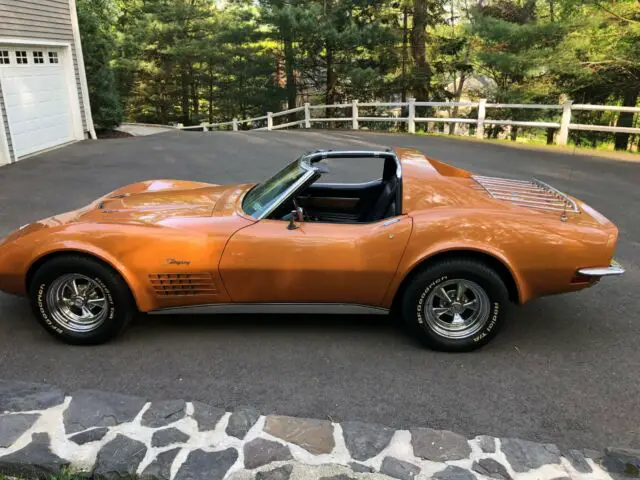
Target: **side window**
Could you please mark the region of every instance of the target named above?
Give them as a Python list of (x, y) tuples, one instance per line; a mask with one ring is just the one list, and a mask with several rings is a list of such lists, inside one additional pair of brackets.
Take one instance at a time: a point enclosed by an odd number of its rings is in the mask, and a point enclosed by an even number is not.
[(27, 53), (26, 51), (16, 51), (16, 60), (17, 64), (28, 64), (28, 60)]
[(0, 50), (0, 65), (6, 65), (11, 63), (10, 60), (9, 51), (7, 50)]
[(50, 52), (52, 51), (48, 52), (49, 62), (51, 64), (58, 64), (59, 62), (58, 53), (56, 52)]
[[(394, 160), (371, 156), (363, 156), (352, 158), (332, 158), (321, 161), (318, 165), (323, 164), (328, 167), (328, 173), (324, 173), (321, 178), (298, 194), (295, 200), (297, 205), (303, 209), (304, 221), (309, 222), (341, 224), (350, 224), (371, 223), (397, 215), (397, 206), (398, 180), (395, 174), (396, 168)], [(292, 201), (278, 212), (282, 219), (287, 219), (294, 206)]]
[(33, 51), (33, 60), (34, 64), (42, 64), (44, 63), (44, 59), (43, 52), (41, 51)]

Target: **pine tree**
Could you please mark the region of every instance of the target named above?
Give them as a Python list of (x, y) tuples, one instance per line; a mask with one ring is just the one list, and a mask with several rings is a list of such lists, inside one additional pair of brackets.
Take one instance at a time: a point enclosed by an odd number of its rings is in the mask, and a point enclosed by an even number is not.
[(92, 116), (97, 129), (108, 130), (115, 128), (122, 122), (123, 113), (114, 73), (111, 64), (116, 47), (115, 36), (112, 28), (114, 16), (114, 5), (108, 0), (78, 0), (77, 5), (78, 15), (89, 94)]
[[(551, 66), (557, 77), (557, 81), (574, 99), (587, 103), (616, 103), (631, 107), (637, 106), (640, 92), (640, 9), (636, 0), (606, 0), (587, 2), (568, 0), (560, 13), (563, 21), (571, 25), (569, 33), (558, 48), (556, 60)], [(610, 113), (598, 113), (599, 120), (610, 123), (614, 120), (617, 126), (626, 127), (633, 126), (634, 113), (627, 112), (618, 114), (617, 120), (610, 118)], [(627, 150), (630, 136), (628, 133), (617, 133), (615, 137), (615, 149)], [(604, 134), (575, 132), (578, 138), (605, 138)]]

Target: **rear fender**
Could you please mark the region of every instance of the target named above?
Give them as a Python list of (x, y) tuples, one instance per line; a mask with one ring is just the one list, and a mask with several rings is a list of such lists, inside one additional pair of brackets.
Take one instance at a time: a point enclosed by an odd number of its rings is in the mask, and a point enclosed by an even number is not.
[(385, 297), (384, 306), (390, 307), (399, 289), (403, 282), (408, 276), (422, 265), (434, 258), (443, 254), (450, 254), (456, 252), (466, 252), (480, 254), (488, 256), (499, 262), (509, 271), (517, 289), (517, 295), (519, 303), (523, 303), (530, 299), (531, 294), (526, 282), (522, 275), (504, 252), (487, 245), (470, 242), (462, 244), (458, 242), (444, 242), (430, 246), (428, 249), (413, 254), (402, 259), (401, 266), (393, 280)]

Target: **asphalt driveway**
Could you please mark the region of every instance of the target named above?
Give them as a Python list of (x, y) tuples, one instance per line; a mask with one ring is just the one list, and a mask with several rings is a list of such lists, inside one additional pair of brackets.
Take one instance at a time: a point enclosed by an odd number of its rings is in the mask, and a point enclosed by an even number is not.
[(218, 183), (261, 180), (302, 152), (317, 148), (378, 148), (382, 146), (412, 146), (435, 157), (484, 174), (524, 178), (535, 176), (579, 197), (616, 222), (621, 231), (618, 259), (629, 269), (627, 275), (578, 294), (545, 298), (512, 311), (510, 324), (490, 346), (471, 354), (444, 354), (424, 350), (382, 316), (272, 315), (241, 315), (152, 317), (136, 323), (117, 342), (95, 348), (70, 347), (56, 342), (35, 323), (24, 300), (0, 294), (0, 378), (50, 382), (66, 389), (93, 388), (144, 395), (153, 399), (173, 397), (202, 401), (225, 408), (251, 403), (266, 413), (385, 423), (394, 427), (425, 426), (454, 430), (467, 435), (486, 434), (555, 442), (563, 446), (601, 448), (609, 445), (640, 446), (640, 296), (640, 163), (509, 148), (505, 146), (439, 138), (360, 133), (294, 132), (199, 133), (171, 132), (152, 136), (81, 143), (0, 168), (0, 236), (27, 222), (80, 206), (121, 185), (149, 178), (193, 179)]

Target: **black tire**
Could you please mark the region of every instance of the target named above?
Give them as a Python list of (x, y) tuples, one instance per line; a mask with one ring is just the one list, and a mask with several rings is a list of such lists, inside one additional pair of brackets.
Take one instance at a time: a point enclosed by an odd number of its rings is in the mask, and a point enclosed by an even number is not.
[[(33, 312), (40, 324), (52, 335), (63, 342), (76, 345), (95, 345), (107, 342), (117, 336), (133, 318), (137, 310), (132, 296), (127, 284), (116, 271), (96, 260), (76, 255), (65, 255), (51, 259), (37, 269), (29, 286), (29, 298)], [(103, 307), (104, 312), (100, 316), (104, 320), (89, 331), (78, 331), (68, 327), (56, 318), (60, 315), (49, 299), (50, 289), (69, 275), (76, 275), (89, 279), (97, 285), (105, 301), (100, 303)]]
[[(504, 283), (496, 272), (480, 261), (451, 259), (429, 266), (415, 275), (404, 292), (401, 302), (401, 306), (403, 318), (410, 331), (418, 337), (420, 341), (431, 349), (452, 352), (472, 351), (485, 345), (495, 337), (503, 325), (508, 304), (508, 293)], [(436, 322), (434, 327), (432, 318), (445, 319), (453, 317), (448, 313), (441, 317), (427, 317), (425, 305), (429, 302), (443, 302), (443, 306), (451, 304), (434, 297), (444, 297), (435, 291), (445, 285), (445, 293), (454, 280), (462, 280), (473, 287), (478, 294), (480, 304), (484, 306), (477, 322), (469, 326), (468, 335), (463, 332), (449, 333)], [(475, 296), (473, 291), (464, 291), (471, 301)], [(460, 316), (471, 315), (467, 309)], [(451, 338), (453, 334), (461, 337)], [(456, 308), (464, 308), (457, 304)]]

